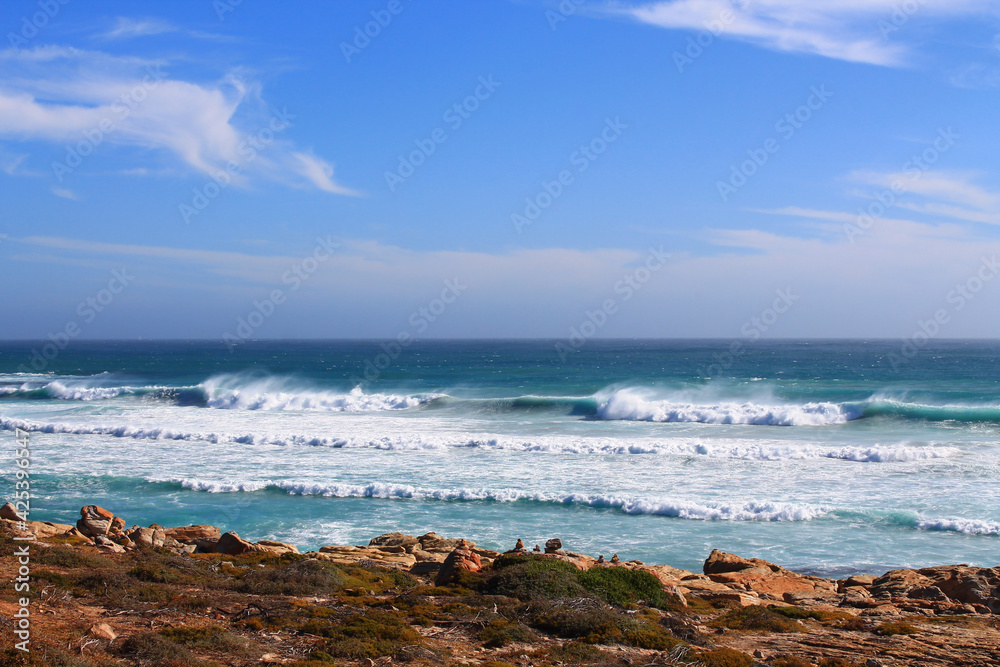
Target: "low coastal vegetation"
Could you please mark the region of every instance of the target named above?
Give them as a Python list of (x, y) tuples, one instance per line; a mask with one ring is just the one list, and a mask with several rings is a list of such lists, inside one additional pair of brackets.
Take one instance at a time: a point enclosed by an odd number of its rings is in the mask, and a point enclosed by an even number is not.
[[(371, 541), (388, 554), (401, 554), (401, 542), (429, 549), (434, 540), (449, 557), (424, 570), (373, 561), (376, 552), (364, 547), (333, 549), (337, 562), (312, 554), (252, 550), (243, 554), (191, 553), (159, 547), (102, 550), (87, 544), (36, 544), (32, 553), (32, 653), (5, 646), (0, 655), (0, 667), (23, 665), (95, 666), (276, 665), (315, 667), (334, 665), (473, 665), (512, 667), (571, 665), (626, 666), (752, 667), (762, 664), (778, 667), (866, 667), (915, 664), (951, 664), (939, 656), (992, 654), (1000, 640), (995, 614), (910, 615), (879, 598), (859, 607), (848, 604), (852, 583), (808, 578), (763, 562), (714, 551), (704, 568), (713, 575), (651, 569), (641, 564), (594, 561), (552, 547), (550, 554), (519, 549), (480, 561), (466, 541), (392, 534)], [(775, 585), (800, 587), (783, 596), (793, 602), (809, 581), (827, 596), (794, 603), (776, 600)], [(10, 589), (0, 596), (5, 618), (16, 602)], [(13, 579), (16, 565), (4, 560), (0, 574)], [(10, 554), (16, 543), (0, 534), (0, 549)], [(356, 560), (340, 556), (355, 552)]]

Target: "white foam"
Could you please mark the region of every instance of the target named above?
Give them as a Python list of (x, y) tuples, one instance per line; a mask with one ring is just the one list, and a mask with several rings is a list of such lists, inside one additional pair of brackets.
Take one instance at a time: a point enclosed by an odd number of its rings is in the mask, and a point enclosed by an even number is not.
[(790, 426), (814, 426), (844, 423), (859, 416), (842, 406), (831, 403), (811, 403), (795, 405), (764, 405), (753, 403), (722, 402), (713, 404), (699, 404), (647, 399), (634, 389), (618, 389), (598, 408), (597, 417), (606, 420), (619, 420), (665, 422), (692, 422), (697, 423)]
[(269, 377), (265, 379), (247, 381), (238, 376), (218, 376), (206, 380), (200, 386), (205, 393), (207, 407), (219, 409), (320, 411), (337, 412), (365, 412), (410, 409), (435, 398), (378, 393), (366, 394), (358, 386), (346, 394), (333, 392), (292, 387), (287, 379)]
[(607, 456), (626, 455), (654, 455), (766, 461), (831, 459), (867, 463), (922, 461), (954, 457), (963, 454), (960, 449), (948, 446), (887, 445), (868, 447), (828, 447), (800, 443), (786, 444), (778, 442), (749, 443), (726, 441), (631, 440), (615, 438), (586, 438), (559, 436), (539, 436), (531, 440), (494, 436), (478, 436), (474, 434), (440, 435), (433, 433), (408, 433), (404, 435), (368, 437), (362, 435), (346, 436), (279, 435), (183, 431), (160, 427), (119, 424), (76, 425), (67, 423), (38, 423), (0, 417), (0, 429), (84, 435), (101, 435), (142, 440), (166, 440), (255, 445), (326, 447), (348, 449), (371, 449), (389, 451), (423, 451), (467, 448), (528, 453)]
[(110, 399), (132, 391), (131, 387), (95, 387), (77, 384), (68, 384), (58, 381), (53, 381), (41, 388), (52, 398), (67, 400), (78, 400), (85, 401)]
[(921, 530), (954, 532), (972, 535), (1000, 535), (1000, 522), (970, 519), (953, 518), (955, 519), (939, 519), (919, 520), (915, 526)]
[(389, 483), (375, 483), (364, 485), (258, 481), (237, 482), (229, 481), (212, 482), (198, 479), (148, 479), (152, 482), (174, 482), (187, 489), (211, 493), (253, 492), (268, 488), (280, 489), (291, 495), (332, 497), (339, 498), (369, 498), (446, 501), (484, 501), (510, 503), (522, 501), (616, 509), (628, 514), (648, 514), (695, 520), (746, 521), (808, 521), (826, 514), (831, 510), (827, 508), (785, 503), (753, 502), (715, 504), (657, 498), (645, 498), (610, 495), (564, 494), (527, 492), (514, 489), (495, 490), (482, 488), (432, 489)]

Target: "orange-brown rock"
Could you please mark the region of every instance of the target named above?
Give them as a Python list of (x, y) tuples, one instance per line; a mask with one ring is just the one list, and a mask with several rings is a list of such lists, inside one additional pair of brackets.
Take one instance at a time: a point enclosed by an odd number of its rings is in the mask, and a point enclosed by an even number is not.
[(212, 540), (217, 541), (221, 536), (221, 532), (218, 527), (207, 525), (193, 525), (184, 527), (170, 528), (164, 530), (166, 537), (171, 538), (183, 544), (192, 545), (196, 545), (200, 542), (207, 540)]
[(261, 550), (280, 555), (287, 553), (299, 554), (299, 550), (295, 545), (269, 540), (259, 540), (256, 544)]
[(118, 538), (122, 537), (125, 524), (124, 520), (105, 509), (95, 505), (89, 505), (81, 508), (81, 517), (77, 522), (77, 527), (80, 532), (87, 537), (108, 536), (112, 538)]
[(825, 600), (831, 601), (837, 594), (837, 582), (833, 580), (803, 575), (761, 559), (748, 559), (714, 549), (704, 564), (704, 572), (714, 582), (723, 584), (734, 590), (741, 591), (750, 591), (765, 599), (800, 603)]
[(436, 585), (445, 585), (453, 581), (460, 571), (479, 572), (482, 568), (480, 557), (468, 547), (465, 541), (461, 540), (456, 548), (446, 558), (436, 578)]
[(218, 542), (215, 546), (215, 553), (233, 556), (264, 551), (260, 547), (241, 538), (234, 532), (227, 532), (221, 536)]

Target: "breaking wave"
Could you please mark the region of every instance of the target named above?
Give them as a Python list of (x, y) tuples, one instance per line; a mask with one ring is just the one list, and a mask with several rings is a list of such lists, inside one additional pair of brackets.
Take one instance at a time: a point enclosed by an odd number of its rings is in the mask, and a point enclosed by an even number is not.
[(354, 436), (333, 436), (245, 434), (182, 431), (161, 427), (149, 427), (120, 424), (98, 425), (77, 425), (65, 423), (39, 423), (0, 417), (0, 430), (22, 429), (29, 432), (108, 436), (141, 440), (164, 440), (256, 445), (298, 446), (409, 451), (465, 448), (532, 453), (590, 455), (662, 455), (767, 461), (832, 459), (863, 463), (884, 463), (935, 460), (962, 455), (962, 450), (949, 446), (900, 444), (865, 447), (792, 444), (777, 442), (749, 443), (737, 441), (710, 442), (698, 440), (684, 441), (630, 440), (611, 438), (590, 438), (541, 436), (528, 440), (497, 436), (413, 434), (369, 438)]
[(430, 489), (387, 483), (376, 483), (365, 485), (335, 484), (330, 485), (289, 482), (216, 482), (193, 479), (148, 479), (154, 483), (172, 483), (189, 490), (212, 493), (256, 492), (266, 490), (279, 490), (291, 495), (356, 498), (397, 499), (434, 501), (472, 501), (506, 503), (518, 502), (591, 507), (598, 509), (613, 509), (628, 514), (658, 515), (684, 519), (740, 521), (807, 521), (822, 516), (830, 511), (826, 508), (771, 502), (723, 503), (699, 503), (658, 498), (645, 498), (609, 495), (534, 493), (510, 489), (493, 490), (480, 488)]

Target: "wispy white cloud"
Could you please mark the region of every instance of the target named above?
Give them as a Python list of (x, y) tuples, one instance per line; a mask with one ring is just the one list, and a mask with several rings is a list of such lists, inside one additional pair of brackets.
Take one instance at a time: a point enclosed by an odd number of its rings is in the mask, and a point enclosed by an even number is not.
[[(279, 120), (274, 140), (252, 151), (253, 159), (248, 159), (247, 140), (263, 127), (275, 128), (275, 117), (261, 99), (259, 84), (233, 74), (208, 84), (172, 78), (166, 70), (169, 63), (61, 47), (42, 47), (21, 52), (16, 59), (10, 50), (0, 52), (5, 66), (0, 74), (0, 137), (15, 141), (38, 141), (75, 147), (83, 138), (91, 142), (94, 151), (112, 150), (117, 146), (138, 147), (172, 155), (189, 169), (211, 176), (233, 161), (243, 170), (236, 182), (244, 185), (255, 177), (274, 180), (349, 195), (351, 191), (333, 181), (333, 167), (327, 161), (295, 146), (287, 135), (288, 122)], [(149, 168), (147, 164), (130, 164), (125, 169)]]
[(68, 189), (56, 187), (51, 188), (51, 193), (56, 196), (61, 198), (75, 201), (80, 198), (72, 191)]
[(124, 39), (175, 32), (179, 30), (177, 26), (166, 21), (158, 19), (136, 19), (124, 17), (119, 17), (112, 28), (101, 36), (107, 39)]
[[(887, 38), (891, 33), (884, 32), (884, 25), (892, 26), (894, 12), (899, 12), (899, 0), (824, 0), (820, 2), (805, 2), (801, 0), (658, 0), (637, 4), (612, 6), (612, 10), (648, 24), (670, 29), (701, 31), (710, 30), (723, 37), (749, 42), (774, 51), (812, 54), (840, 60), (886, 66), (907, 65), (909, 51), (904, 45)], [(991, 8), (990, 0), (922, 0), (915, 14), (926, 15), (935, 19), (965, 17)], [(911, 14), (904, 16), (909, 22)]]

